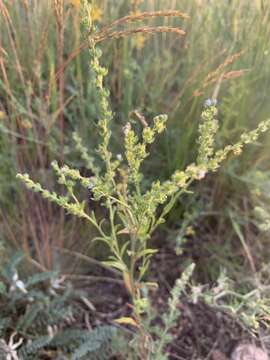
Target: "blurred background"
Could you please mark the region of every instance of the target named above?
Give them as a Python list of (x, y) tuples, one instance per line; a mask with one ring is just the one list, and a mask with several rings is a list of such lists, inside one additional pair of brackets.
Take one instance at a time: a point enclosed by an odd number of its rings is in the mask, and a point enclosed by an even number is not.
[[(268, 0), (98, 0), (92, 3), (92, 17), (98, 29), (125, 15), (138, 12), (176, 9), (188, 14), (188, 19), (160, 18), (146, 21), (149, 26), (176, 26), (185, 30), (187, 36), (179, 37), (174, 34), (137, 35), (127, 38), (102, 42), (102, 62), (109, 70), (107, 84), (111, 92), (111, 103), (115, 112), (112, 148), (117, 152), (122, 145), (119, 141), (121, 130), (127, 121), (138, 122), (138, 114), (148, 119), (160, 113), (168, 113), (169, 119), (166, 134), (158, 140), (144, 168), (149, 182), (157, 178), (166, 179), (176, 170), (195, 160), (197, 130), (204, 101), (214, 94), (218, 100), (220, 128), (218, 139), (219, 146), (231, 143), (244, 131), (255, 128), (258, 123), (270, 116), (270, 4)], [(21, 249), (36, 264), (43, 268), (82, 273), (85, 265), (79, 259), (73, 262), (73, 270), (63, 253), (79, 253), (98, 259), (103, 258), (103, 248), (92, 244), (92, 229), (84, 223), (71, 217), (33, 193), (24, 189), (15, 177), (17, 172), (26, 173), (52, 190), (56, 185), (49, 163), (54, 159), (79, 169), (85, 174), (89, 174), (81, 159), (72, 139), (72, 132), (77, 130), (92, 155), (97, 147), (96, 105), (87, 50), (79, 50), (83, 40), (79, 20), (80, 0), (66, 0), (63, 7), (56, 8), (51, 0), (0, 0), (0, 225), (1, 244), (12, 251), (16, 248)], [(233, 278), (259, 271), (269, 258), (269, 197), (270, 191), (269, 146), (270, 134), (265, 134), (259, 142), (249, 147), (241, 157), (227, 161), (218, 173), (210, 175), (202, 182), (193, 186), (193, 194), (187, 194), (175, 207), (168, 220), (153, 238), (153, 246), (169, 249), (177, 255), (196, 260), (199, 277), (203, 281), (214, 281), (224, 266)]]

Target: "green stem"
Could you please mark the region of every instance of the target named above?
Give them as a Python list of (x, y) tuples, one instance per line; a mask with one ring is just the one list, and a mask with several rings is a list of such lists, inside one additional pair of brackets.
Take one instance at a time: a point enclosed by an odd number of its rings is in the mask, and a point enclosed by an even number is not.
[(149, 232), (149, 235), (153, 235), (152, 234), (156, 229), (159, 225), (161, 220), (169, 213), (171, 209), (175, 204), (176, 202), (183, 193), (186, 192), (186, 188), (188, 188), (193, 181), (195, 179), (191, 178), (187, 183), (185, 188), (183, 188), (176, 193), (171, 199), (167, 205), (166, 205), (161, 214), (157, 220), (153, 225)]

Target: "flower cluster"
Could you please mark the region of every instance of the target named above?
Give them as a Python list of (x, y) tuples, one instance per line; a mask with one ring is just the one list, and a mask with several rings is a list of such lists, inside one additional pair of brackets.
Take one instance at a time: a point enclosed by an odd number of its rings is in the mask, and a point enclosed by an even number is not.
[(142, 142), (140, 142), (137, 136), (132, 128), (130, 123), (127, 124), (124, 129), (125, 141), (125, 153), (128, 164), (130, 176), (130, 181), (134, 183), (138, 189), (142, 176), (139, 171), (142, 163), (148, 154), (146, 150), (147, 145), (153, 143), (155, 139), (156, 134), (159, 134), (165, 130), (165, 126), (167, 119), (167, 115), (159, 115), (153, 119), (153, 127), (146, 126), (143, 130), (142, 135)]
[(69, 201), (69, 197), (67, 196), (61, 196), (59, 195), (55, 192), (51, 192), (41, 186), (41, 184), (37, 183), (36, 183), (32, 180), (30, 178), (28, 174), (17, 174), (17, 178), (24, 182), (27, 188), (35, 192), (40, 193), (43, 198), (55, 203), (59, 206), (63, 208), (69, 213), (78, 217), (85, 218), (87, 218), (87, 215), (84, 210), (84, 203), (80, 203), (78, 202), (74, 203), (70, 203)]
[(82, 143), (82, 141), (78, 134), (79, 133), (74, 132), (73, 135), (73, 139), (75, 143), (76, 150), (80, 153), (81, 157), (82, 158), (87, 169), (91, 170), (94, 174), (98, 174), (100, 172), (100, 168), (95, 164), (95, 160), (94, 157), (89, 154), (88, 150)]
[(200, 135), (198, 141), (199, 146), (197, 162), (200, 164), (206, 165), (210, 157), (213, 155), (214, 151), (213, 145), (214, 145), (215, 136), (218, 130), (219, 125), (218, 120), (214, 118), (217, 114), (217, 109), (213, 104), (205, 109), (202, 113), (201, 118), (202, 116), (202, 121), (199, 127), (199, 131)]

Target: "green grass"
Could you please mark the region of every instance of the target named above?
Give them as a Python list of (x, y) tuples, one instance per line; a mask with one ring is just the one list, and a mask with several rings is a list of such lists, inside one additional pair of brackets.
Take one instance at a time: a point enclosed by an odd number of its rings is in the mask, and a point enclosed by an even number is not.
[[(7, 306), (7, 316), (0, 325), (0, 337), (8, 341), (14, 330), (26, 340), (31, 339), (41, 352), (58, 334), (48, 338), (46, 325), (40, 333), (34, 325), (23, 333), (17, 326), (19, 317), (26, 319), (32, 308), (46, 303), (45, 310), (54, 310), (56, 296), (65, 297), (66, 282), (54, 292), (49, 291), (54, 285), (50, 281), (36, 286), (26, 295), (19, 288), (13, 293), (15, 269), (11, 256), (14, 246), (23, 250), (26, 259), (19, 271), (20, 279), (27, 279), (33, 275), (42, 280), (45, 273), (36, 271), (56, 270), (75, 279), (86, 274), (99, 282), (99, 265), (107, 269), (101, 261), (108, 257), (108, 252), (102, 244), (91, 241), (96, 235), (91, 226), (80, 220), (74, 220), (55, 205), (24, 189), (15, 177), (17, 172), (26, 173), (50, 190), (54, 189), (63, 196), (63, 189), (49, 167), (53, 159), (79, 170), (86, 181), (93, 174), (81, 159), (72, 136), (74, 129), (80, 135), (91, 156), (95, 155), (100, 140), (98, 136), (99, 102), (90, 67), (88, 49), (78, 50), (84, 39), (81, 25), (80, 10), (73, 1), (64, 0), (63, 17), (59, 13), (54, 0), (0, 0), (0, 281), (0, 295)], [(167, 180), (176, 171), (195, 161), (197, 156), (198, 126), (205, 99), (217, 96), (219, 127), (216, 142), (216, 148), (235, 143), (243, 132), (254, 129), (258, 123), (270, 117), (270, 4), (268, 0), (237, 0), (223, 1), (200, 0), (93, 0), (96, 23), (98, 29), (127, 14), (147, 11), (178, 10), (189, 15), (189, 19), (165, 17), (150, 18), (119, 26), (117, 30), (128, 30), (141, 26), (178, 26), (187, 33), (184, 37), (169, 33), (147, 35), (142, 34), (104, 41), (99, 45), (102, 51), (101, 64), (110, 69), (104, 83), (110, 90), (110, 103), (115, 114), (112, 126), (112, 153), (122, 153), (124, 146), (123, 128), (129, 121), (137, 134), (141, 129), (141, 117), (150, 125), (154, 115), (168, 113), (166, 133), (151, 146), (151, 155), (146, 159), (142, 171), (145, 175), (142, 190), (148, 189), (154, 179)], [(199, 295), (211, 305), (227, 307), (256, 333), (260, 325), (269, 323), (268, 299), (269, 275), (269, 228), (270, 220), (269, 183), (269, 148), (270, 134), (266, 133), (246, 149), (240, 158), (230, 158), (218, 172), (195, 184), (177, 201), (166, 222), (154, 235), (149, 244), (150, 248), (168, 251), (175, 250), (179, 256), (179, 266), (182, 270), (191, 260), (196, 266), (187, 293), (195, 298)], [(108, 217), (108, 212), (97, 203), (92, 209), (98, 220)], [(88, 189), (78, 190), (77, 185), (73, 188), (80, 201), (88, 200)], [(73, 293), (81, 299), (75, 302), (68, 299), (67, 306), (81, 307), (82, 296), (76, 289)], [(81, 338), (74, 338), (83, 346), (89, 335), (79, 331)], [(6, 264), (12, 271), (8, 280), (2, 275)], [(39, 296), (33, 303), (29, 299), (32, 291)], [(103, 337), (103, 327), (91, 335)], [(135, 337), (130, 344), (133, 353), (137, 343)], [(86, 345), (91, 347), (94, 342), (90, 338)], [(162, 325), (157, 330), (157, 336), (163, 329)], [(149, 313), (145, 321), (152, 320)], [(174, 281), (164, 273), (164, 278)], [(155, 334), (151, 327), (148, 334)], [(125, 274), (126, 288), (129, 282)], [(127, 253), (124, 262), (131, 256)], [(208, 284), (201, 287), (198, 283)]]

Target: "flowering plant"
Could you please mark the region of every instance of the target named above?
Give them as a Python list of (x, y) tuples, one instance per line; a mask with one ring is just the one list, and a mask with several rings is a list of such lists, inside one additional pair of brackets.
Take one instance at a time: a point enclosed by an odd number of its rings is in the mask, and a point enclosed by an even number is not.
[[(216, 117), (218, 112), (216, 99), (207, 99), (202, 113), (199, 128), (197, 160), (182, 170), (177, 170), (164, 182), (156, 180), (147, 188), (145, 184), (141, 166), (149, 154), (148, 149), (155, 140), (156, 136), (164, 131), (166, 127), (167, 115), (162, 114), (155, 117), (150, 124), (145, 124), (139, 136), (129, 122), (124, 128), (123, 146), (124, 150), (121, 156), (113, 154), (110, 150), (111, 134), (110, 124), (113, 118), (113, 114), (109, 102), (109, 92), (104, 86), (104, 80), (107, 70), (101, 66), (99, 60), (101, 52), (96, 46), (94, 37), (89, 36), (89, 43), (90, 67), (95, 76), (95, 85), (99, 107), (99, 120), (98, 125), (101, 141), (98, 149), (98, 153), (104, 165), (101, 169), (92, 157), (88, 156), (87, 151), (78, 135), (74, 136), (76, 146), (81, 152), (83, 158), (91, 168), (93, 175), (90, 179), (81, 175), (79, 171), (71, 168), (66, 165), (60, 167), (57, 162), (53, 162), (52, 166), (58, 178), (59, 183), (65, 186), (67, 191), (65, 195), (55, 193), (43, 188), (40, 184), (31, 180), (28, 174), (18, 174), (17, 177), (24, 182), (29, 189), (40, 193), (42, 197), (57, 204), (62, 207), (69, 213), (84, 219), (92, 224), (98, 232), (97, 240), (104, 242), (110, 248), (111, 254), (106, 261), (107, 265), (115, 268), (121, 272), (126, 288), (130, 294), (133, 302), (133, 317), (119, 319), (118, 323), (128, 323), (138, 328), (142, 338), (142, 348), (146, 347), (147, 335), (145, 331), (141, 317), (148, 305), (147, 299), (143, 294), (142, 288), (154, 285), (144, 281), (152, 256), (157, 251), (149, 247), (149, 239), (158, 226), (165, 222), (165, 218), (181, 195), (185, 192), (194, 180), (202, 180), (208, 172), (217, 171), (223, 161), (231, 154), (236, 156), (240, 154), (246, 144), (256, 141), (259, 135), (270, 128), (270, 120), (261, 122), (256, 129), (241, 135), (239, 141), (216, 151), (215, 146), (215, 136), (220, 125)], [(78, 184), (91, 191), (91, 201), (96, 202), (107, 209), (108, 217), (99, 220), (94, 210), (88, 212), (85, 201), (81, 201), (74, 188)]]

